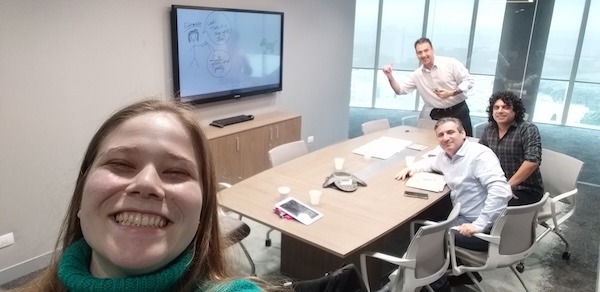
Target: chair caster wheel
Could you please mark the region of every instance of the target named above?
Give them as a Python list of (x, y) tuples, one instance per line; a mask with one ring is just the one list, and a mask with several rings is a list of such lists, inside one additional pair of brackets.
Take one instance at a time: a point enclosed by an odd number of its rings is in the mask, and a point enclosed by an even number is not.
[(266, 239), (265, 242), (265, 246), (269, 247), (270, 245), (271, 247), (271, 239)]
[(523, 263), (519, 263), (516, 267), (516, 270), (521, 273), (525, 272), (524, 271), (524, 265)]
[(565, 260), (569, 260), (570, 258), (570, 252), (566, 251), (564, 253), (563, 251), (562, 258)]

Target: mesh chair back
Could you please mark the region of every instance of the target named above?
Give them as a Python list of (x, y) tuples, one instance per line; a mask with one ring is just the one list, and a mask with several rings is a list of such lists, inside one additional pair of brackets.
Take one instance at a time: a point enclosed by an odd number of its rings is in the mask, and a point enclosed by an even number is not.
[(291, 142), (284, 144), (280, 145), (272, 149), (268, 153), (272, 168), (273, 167), (288, 161), (295, 158), (302, 156), (308, 153), (308, 149), (303, 139), (298, 141)]
[(437, 120), (428, 119), (424, 119), (420, 118), (417, 122), (417, 128), (425, 129), (429, 130), (433, 130), (434, 129), (437, 122)]
[[(551, 197), (577, 189), (577, 180), (583, 165), (583, 162), (568, 155), (547, 149), (542, 149), (542, 162), (540, 166), (540, 170), (542, 177), (545, 191), (549, 192)], [(574, 203), (575, 196), (570, 196), (568, 199), (569, 203)]]
[(535, 242), (536, 237), (537, 213), (549, 197), (547, 192), (540, 201), (532, 204), (527, 205), (507, 207), (505, 211), (496, 222), (490, 234), (494, 235), (500, 232), (500, 241), (498, 251), (500, 255), (513, 255), (526, 252), (532, 247)]
[(460, 209), (460, 204), (456, 204), (446, 220), (438, 223), (423, 226), (417, 231), (408, 247), (405, 258), (410, 259), (415, 259), (415, 278), (418, 279), (430, 276), (442, 270), (446, 269), (448, 265), (447, 242), (448, 231), (458, 216)]
[(366, 122), (361, 125), (361, 128), (364, 135), (374, 132), (382, 130), (389, 129), (390, 127), (389, 120), (387, 119), (378, 119), (380, 120), (375, 120)]

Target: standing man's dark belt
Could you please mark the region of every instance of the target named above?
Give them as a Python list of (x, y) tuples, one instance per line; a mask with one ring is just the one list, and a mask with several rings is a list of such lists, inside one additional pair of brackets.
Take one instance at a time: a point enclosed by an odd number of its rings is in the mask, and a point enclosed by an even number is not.
[(465, 101), (463, 101), (447, 108), (436, 108), (432, 109), (430, 113), (430, 117), (435, 120), (445, 117), (454, 117), (459, 119), (463, 125), (467, 136), (472, 136), (472, 126), (470, 118), (470, 111)]
[[(466, 102), (463, 99), (463, 101), (459, 103), (454, 105), (447, 108), (434, 108), (432, 111), (433, 114), (433, 111), (442, 112), (450, 112), (455, 111), (463, 107), (467, 106)], [(442, 117), (446, 117), (445, 115), (443, 116), (439, 116)]]

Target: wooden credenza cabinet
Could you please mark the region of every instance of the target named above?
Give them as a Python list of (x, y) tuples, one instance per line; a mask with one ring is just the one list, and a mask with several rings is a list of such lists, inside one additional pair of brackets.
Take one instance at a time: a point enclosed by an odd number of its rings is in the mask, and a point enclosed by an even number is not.
[(242, 180), (270, 168), (270, 163), (268, 157), (268, 151), (276, 146), (301, 139), (301, 115), (282, 112), (272, 112), (254, 116), (254, 120), (219, 128), (209, 126), (203, 127), (213, 155), (218, 181), (234, 184)]

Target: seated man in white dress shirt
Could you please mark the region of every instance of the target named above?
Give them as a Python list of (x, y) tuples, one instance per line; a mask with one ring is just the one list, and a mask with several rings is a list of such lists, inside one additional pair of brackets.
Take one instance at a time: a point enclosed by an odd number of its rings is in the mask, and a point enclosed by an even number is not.
[(475, 250), (487, 250), (488, 243), (471, 235), (480, 232), (489, 233), (494, 222), (507, 206), (508, 202), (513, 195), (497, 157), (493, 151), (487, 147), (478, 143), (467, 140), (465, 131), (460, 121), (455, 118), (440, 118), (434, 128), (440, 146), (444, 152), (434, 157), (427, 158), (415, 163), (410, 167), (405, 168), (396, 175), (396, 179), (404, 179), (418, 172), (439, 172), (443, 174), (446, 182), (451, 191), (450, 196), (453, 205), (457, 203), (461, 203), (461, 209), (456, 224), (459, 228), (455, 238), (457, 246)]

